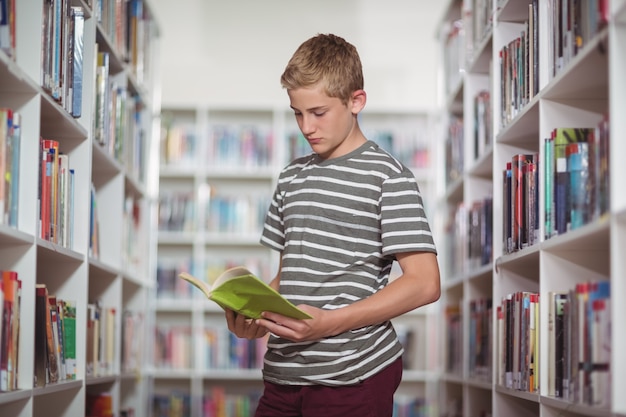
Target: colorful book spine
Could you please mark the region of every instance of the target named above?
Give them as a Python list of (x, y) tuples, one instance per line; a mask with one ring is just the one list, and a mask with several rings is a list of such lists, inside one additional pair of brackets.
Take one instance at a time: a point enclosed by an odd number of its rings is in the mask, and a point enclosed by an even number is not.
[(17, 112), (13, 112), (13, 134), (11, 140), (10, 148), (11, 154), (10, 158), (11, 162), (10, 171), (6, 173), (10, 186), (8, 210), (8, 224), (13, 227), (18, 227), (19, 207), (20, 167), (21, 130), (21, 115)]

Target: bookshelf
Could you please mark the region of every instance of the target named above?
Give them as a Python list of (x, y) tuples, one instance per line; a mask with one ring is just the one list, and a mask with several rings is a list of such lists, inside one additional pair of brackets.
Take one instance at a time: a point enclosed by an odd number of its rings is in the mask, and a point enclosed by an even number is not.
[[(150, 261), (153, 251), (144, 239), (150, 236), (155, 187), (149, 179), (156, 166), (152, 161), (154, 139), (158, 139), (159, 81), (155, 63), (159, 33), (148, 4), (142, 0), (117, 3), (113, 1), (55, 1), (28, 0), (2, 3), (7, 6), (9, 27), (0, 27), (0, 107), (18, 115), (19, 129), (13, 129), (12, 145), (19, 145), (19, 154), (6, 152), (6, 131), (1, 143), (3, 182), (6, 178), (5, 162), (10, 160), (10, 185), (5, 185), (18, 209), (0, 219), (0, 270), (16, 272), (20, 290), (12, 295), (4, 284), (3, 299), (14, 298), (12, 322), (19, 324), (9, 338), (3, 336), (0, 346), (3, 352), (10, 347), (16, 354), (9, 370), (10, 382), (0, 393), (0, 414), (15, 416), (84, 416), (96, 397), (116, 415), (145, 415), (147, 398), (141, 342), (147, 339), (147, 319), (144, 308), (153, 284)], [(98, 105), (98, 53), (107, 54), (109, 67), (105, 90), (119, 107), (111, 121), (124, 120), (125, 129), (113, 130), (100, 138), (112, 147), (96, 140)], [(41, 318), (57, 315), (58, 357), (47, 362), (46, 347), (41, 347)], [(50, 177), (50, 186), (42, 178), (42, 138), (59, 147), (44, 166), (59, 177)], [(37, 296), (44, 285), (49, 295), (73, 304), (74, 310), (37, 308), (50, 302)], [(93, 332), (96, 312), (103, 331)], [(61, 374), (48, 371), (56, 359)], [(99, 234), (92, 233), (93, 218), (97, 220)], [(63, 36), (46, 35), (48, 27), (53, 32)], [(96, 339), (103, 349), (93, 349)]]
[[(448, 209), (442, 296), (443, 355), (440, 412), (447, 416), (492, 415), (609, 416), (626, 414), (621, 375), (625, 362), (620, 356), (626, 336), (620, 326), (613, 326), (624, 313), (620, 298), (624, 296), (624, 214), (626, 205), (617, 181), (623, 174), (625, 121), (619, 116), (625, 107), (624, 56), (626, 1), (488, 1), (450, 1), (441, 23), (443, 112), (448, 125), (444, 138), (448, 179), (439, 203)], [(486, 234), (474, 233), (471, 209), (476, 202), (488, 200), (492, 203), (491, 215), (477, 218), (488, 226)], [(563, 157), (558, 154), (560, 136), (577, 133), (584, 145), (569, 145)], [(489, 91), (491, 119), (486, 118), (477, 97), (481, 91)], [(561, 20), (569, 16), (577, 35), (568, 34)], [(585, 175), (586, 191), (580, 195), (574, 185)], [(488, 315), (477, 314), (476, 306), (488, 301)], [(507, 179), (518, 186), (526, 194), (511, 193)], [(590, 164), (588, 170), (578, 170), (576, 157)], [(475, 260), (474, 241), (485, 259)], [(578, 211), (576, 195), (587, 196), (579, 204), (587, 210)], [(571, 200), (556, 198), (561, 191), (571, 193)], [(488, 355), (477, 354), (476, 342)], [(515, 163), (525, 158), (525, 167)], [(488, 258), (483, 249), (492, 248)], [(601, 170), (608, 166), (608, 176)]]
[[(301, 137), (291, 110), (285, 107), (240, 107), (207, 105), (184, 107), (164, 107), (162, 118), (159, 213), (157, 291), (154, 307), (156, 320), (155, 341), (157, 352), (152, 371), (153, 409), (163, 410), (181, 402), (190, 408), (192, 415), (209, 410), (217, 404), (238, 404), (245, 410), (253, 410), (262, 388), (261, 370), (264, 340), (251, 342), (236, 339), (229, 333), (221, 310), (183, 280), (176, 278), (178, 271), (185, 270), (206, 280), (214, 279), (225, 267), (243, 264), (268, 281), (276, 269), (276, 254), (259, 244), (263, 221), (280, 169), (296, 156), (310, 152), (310, 147)], [(362, 113), (361, 126), (369, 137), (401, 154), (417, 175), (423, 193), (429, 193), (435, 185), (430, 175), (430, 164), (434, 157), (429, 140), (434, 123), (432, 116), (404, 110), (374, 110)], [(398, 397), (399, 405), (407, 409), (416, 399), (435, 398), (436, 380), (432, 357), (437, 351), (432, 307), (397, 318), (397, 324), (408, 340), (407, 357), (412, 366), (406, 370)], [(429, 415), (434, 415), (434, 404), (424, 402), (418, 406)]]

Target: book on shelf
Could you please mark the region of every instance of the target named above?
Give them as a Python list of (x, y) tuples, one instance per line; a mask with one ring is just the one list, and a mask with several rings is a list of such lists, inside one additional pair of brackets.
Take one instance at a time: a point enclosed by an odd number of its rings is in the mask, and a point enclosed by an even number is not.
[(15, 57), (16, 37), (16, 23), (15, 25), (16, 2), (11, 0), (0, 0), (0, 50), (2, 51), (10, 57)]
[(125, 372), (139, 372), (142, 364), (142, 355), (144, 351), (144, 314), (140, 311), (125, 310), (122, 315), (121, 371)]
[(498, 366), (497, 370), (498, 384), (507, 388), (528, 392), (538, 392), (539, 388), (538, 368), (539, 362), (538, 336), (539, 312), (539, 294), (527, 291), (520, 291), (504, 296), (497, 310), (497, 346), (498, 351), (496, 355)]
[(79, 6), (73, 6), (71, 2), (56, 0), (45, 0), (43, 4), (43, 14), (41, 38), (43, 46), (41, 56), (41, 76), (40, 83), (44, 90), (72, 116), (78, 118), (81, 114), (82, 99), (84, 12), (83, 8)]
[(91, 182), (90, 191), (90, 219), (89, 242), (89, 256), (95, 259), (98, 259), (100, 255), (100, 244), (99, 223), (98, 208), (96, 192), (95, 185)]
[(71, 9), (70, 27), (71, 25), (70, 35), (68, 39), (69, 43), (68, 64), (68, 81), (69, 93), (67, 96), (67, 103), (66, 107), (73, 117), (78, 118), (82, 116), (82, 95), (83, 73), (84, 49), (84, 44), (83, 40), (84, 34), (84, 26), (85, 14), (83, 8), (73, 6)]
[(223, 272), (211, 285), (185, 272), (181, 272), (179, 276), (202, 291), (207, 298), (213, 301), (225, 309), (229, 309), (250, 318), (260, 318), (263, 311), (270, 311), (298, 319), (307, 319), (312, 317), (298, 308), (270, 286), (244, 267), (234, 267)]
[(17, 224), (18, 212), (19, 170), (20, 139), (21, 129), (21, 119), (19, 113), (10, 108), (0, 107), (0, 224), (6, 224), (16, 228)]
[(611, 379), (610, 356), (611, 352), (610, 281), (577, 283), (575, 287), (567, 291), (549, 293), (548, 342), (548, 395), (563, 399), (575, 403), (606, 408), (610, 407), (611, 389)]
[(445, 371), (451, 374), (458, 375), (462, 374), (462, 369), (463, 345), (462, 341), (463, 329), (462, 325), (463, 321), (462, 313), (460, 305), (450, 305), (445, 307), (446, 337), (446, 345)]
[[(155, 367), (166, 369), (190, 369), (192, 365), (192, 347), (193, 343), (192, 336), (192, 330), (188, 324), (169, 324), (157, 323), (154, 330), (154, 354), (153, 363)], [(220, 346), (226, 345), (227, 337), (218, 340)], [(211, 364), (211, 353), (207, 351), (207, 362)], [(205, 346), (210, 349), (212, 345), (209, 341)], [(205, 335), (210, 332), (204, 330)]]
[(35, 351), (34, 374), (34, 386), (39, 387), (56, 382), (76, 379), (78, 366), (76, 359), (75, 301), (69, 301), (50, 294), (46, 284), (38, 283), (35, 290)]
[(492, 357), (492, 351), (491, 347), (493, 339), (493, 330), (491, 321), (492, 313), (492, 300), (489, 298), (470, 300), (469, 305), (469, 313), (470, 311), (469, 324), (469, 373), (471, 377), (487, 381), (491, 381)]
[(490, 91), (486, 90), (480, 90), (474, 97), (474, 139), (473, 143), (474, 153), (473, 157), (476, 159), (483, 155), (490, 145), (493, 137), (491, 130), (492, 126), (491, 103)]
[(96, 58), (95, 101), (94, 106), (95, 110), (94, 117), (94, 133), (93, 137), (96, 142), (103, 146), (108, 146), (109, 142), (109, 121), (110, 105), (108, 96), (110, 92), (109, 83), (109, 53), (98, 50), (98, 44), (96, 44)]
[(73, 222), (71, 216), (73, 212), (73, 206), (74, 170), (69, 168), (69, 156), (60, 151), (60, 141), (40, 138), (40, 162), (39, 171), (40, 175), (38, 201), (40, 238), (68, 248), (72, 248)]
[(10, 162), (7, 165), (7, 170), (5, 177), (7, 180), (7, 186), (9, 190), (7, 207), (8, 211), (8, 215), (7, 224), (17, 228), (18, 223), (19, 209), (19, 193), (20, 171), (21, 128), (21, 117), (20, 113), (13, 111), (12, 126), (13, 133), (9, 139), (9, 145), (7, 149), (7, 157)]
[(59, 376), (60, 372), (59, 365), (59, 360), (55, 343), (51, 313), (49, 305), (49, 293), (46, 284), (36, 284), (36, 353), (35, 365), (36, 379), (36, 386), (43, 386), (49, 383), (54, 383), (59, 381)]
[(547, 36), (549, 44), (548, 51), (548, 58), (550, 58), (550, 78), (554, 77), (572, 61), (593, 39), (606, 25), (608, 21), (609, 0), (602, 0), (585, 2), (561, 1), (557, 4), (552, 0), (548, 10), (548, 31)]
[(100, 302), (96, 302), (87, 304), (87, 333), (86, 350), (87, 354), (86, 365), (86, 376), (97, 376), (108, 375), (112, 373), (114, 369), (114, 360), (116, 340), (116, 308), (103, 306)]
[(17, 389), (19, 341), (20, 310), (21, 298), (21, 281), (18, 277), (17, 272), (8, 270), (0, 271), (0, 281), (1, 285), (0, 292), (0, 334), (0, 391), (9, 391)]
[(539, 217), (538, 154), (515, 154), (512, 158), (511, 162), (507, 162), (506, 168), (503, 172), (503, 205), (504, 209), (503, 220), (503, 247), (504, 253), (510, 253), (522, 249), (539, 242)]
[(543, 208), (544, 214), (545, 238), (549, 238), (580, 227), (598, 218), (608, 211), (610, 198), (609, 189), (609, 174), (608, 142), (609, 138), (608, 123), (608, 115), (604, 115), (601, 120), (595, 127), (583, 128), (554, 128), (549, 137), (544, 139), (543, 151), (544, 155), (542, 159), (547, 167), (544, 182), (545, 204)]
[(62, 331), (63, 348), (65, 375), (65, 379), (76, 379), (78, 367), (76, 352), (76, 302), (73, 300), (57, 300), (57, 307), (59, 314)]

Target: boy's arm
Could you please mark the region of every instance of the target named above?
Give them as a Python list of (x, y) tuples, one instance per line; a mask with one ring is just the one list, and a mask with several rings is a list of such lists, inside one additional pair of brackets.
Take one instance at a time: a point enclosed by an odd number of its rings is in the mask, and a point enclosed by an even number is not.
[(270, 288), (271, 287), (278, 292), (279, 290), (280, 284), (280, 280), (282, 265), (282, 251), (280, 254), (279, 263), (276, 275), (269, 283)]
[(299, 320), (287, 318), (283, 316), (268, 312), (264, 313), (264, 319), (257, 320), (258, 324), (264, 326), (271, 332), (294, 341), (316, 340), (320, 338), (332, 336), (351, 330), (383, 322), (438, 300), (440, 296), (440, 280), (439, 269), (436, 254), (429, 252), (414, 252), (395, 255), (402, 270), (402, 274), (383, 289), (368, 298), (336, 310), (324, 310), (305, 305), (297, 306), (314, 317), (310, 320)]

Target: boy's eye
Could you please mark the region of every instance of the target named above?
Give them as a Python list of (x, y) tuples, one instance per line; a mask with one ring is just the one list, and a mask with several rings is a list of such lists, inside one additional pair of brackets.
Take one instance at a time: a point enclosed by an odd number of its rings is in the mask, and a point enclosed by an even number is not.
[(316, 117), (320, 117), (324, 115), (325, 113), (325, 111), (321, 112), (315, 112), (313, 113)]

